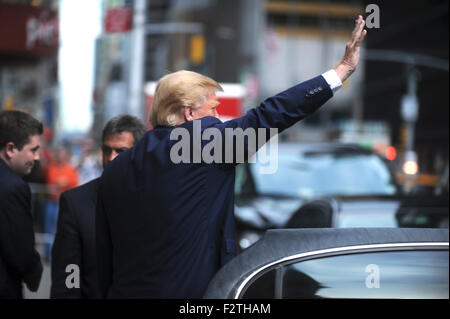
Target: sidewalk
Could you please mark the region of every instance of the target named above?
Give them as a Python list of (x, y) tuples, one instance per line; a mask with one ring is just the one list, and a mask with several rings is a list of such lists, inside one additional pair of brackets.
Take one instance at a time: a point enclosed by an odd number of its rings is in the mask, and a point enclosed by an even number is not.
[[(24, 299), (49, 299), (50, 297), (51, 279), (51, 272), (50, 263), (46, 261), (42, 260), (43, 268), (43, 272), (39, 288), (37, 292), (33, 292), (29, 291), (25, 286), (24, 290)], [(41, 252), (40, 251), (41, 256), (43, 256)]]

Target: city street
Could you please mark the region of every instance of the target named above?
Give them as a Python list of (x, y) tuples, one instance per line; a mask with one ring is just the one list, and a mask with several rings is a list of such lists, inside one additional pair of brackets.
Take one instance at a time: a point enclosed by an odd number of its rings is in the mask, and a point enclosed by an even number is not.
[(192, 303), (209, 299), (279, 299), (448, 299), (449, 158), (449, 1), (283, 0), (207, 0), (185, 1), (157, 0), (0, 0), (0, 300), (5, 299), (109, 299), (190, 299), (179, 308), (178, 314), (224, 313), (269, 312), (270, 307), (214, 308)]
[[(50, 263), (46, 262), (47, 261), (42, 260), (43, 268), (43, 272), (39, 288), (37, 292), (33, 292), (29, 291), (25, 286), (24, 293), (24, 298), (27, 299), (48, 299), (50, 298), (51, 276), (51, 270)], [(38, 246), (38, 250), (41, 256), (43, 255), (43, 251)]]

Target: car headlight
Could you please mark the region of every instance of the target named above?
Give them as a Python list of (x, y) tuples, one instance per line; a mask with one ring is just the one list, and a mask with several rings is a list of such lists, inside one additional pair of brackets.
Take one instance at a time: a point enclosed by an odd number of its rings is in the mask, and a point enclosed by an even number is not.
[(416, 175), (418, 171), (417, 154), (413, 151), (407, 151), (405, 154), (405, 160), (402, 167), (403, 172), (407, 175)]
[(413, 161), (408, 161), (403, 164), (403, 172), (408, 175), (413, 175), (417, 174), (418, 170), (418, 167), (417, 162)]

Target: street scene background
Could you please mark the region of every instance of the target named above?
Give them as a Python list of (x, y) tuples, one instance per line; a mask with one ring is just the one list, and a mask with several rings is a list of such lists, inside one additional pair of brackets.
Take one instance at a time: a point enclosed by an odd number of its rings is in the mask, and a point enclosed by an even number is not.
[(183, 69), (192, 70), (214, 78), (224, 86), (218, 111), (224, 120), (240, 116), (266, 98), (292, 86), (322, 73), (337, 65), (342, 57), (356, 18), (360, 13), (366, 19), (368, 34), (363, 45), (361, 61), (357, 70), (336, 95), (315, 114), (280, 135), (280, 142), (305, 143), (354, 143), (379, 155), (392, 171), (402, 193), (432, 197), (448, 191), (449, 135), (448, 0), (385, 1), (253, 0), (84, 0), (0, 0), (0, 110), (25, 110), (45, 124), (41, 160), (27, 179), (32, 190), (37, 249), (41, 254), (45, 268), (40, 288), (37, 293), (26, 292), (25, 298), (48, 298), (51, 284), (49, 246), (52, 242), (55, 230), (44, 217), (46, 209), (56, 209), (61, 192), (85, 183), (101, 175), (101, 132), (106, 122), (116, 115), (127, 113), (140, 117), (151, 130), (148, 118), (156, 83), (164, 74)]

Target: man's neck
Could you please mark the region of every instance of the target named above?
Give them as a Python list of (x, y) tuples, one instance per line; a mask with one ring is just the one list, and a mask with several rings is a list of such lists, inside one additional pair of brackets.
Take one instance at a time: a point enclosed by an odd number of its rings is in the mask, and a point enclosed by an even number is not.
[(12, 171), (9, 164), (4, 155), (5, 154), (0, 153), (0, 165), (4, 165), (11, 171)]
[(0, 150), (0, 159), (3, 160), (3, 161), (9, 168), (8, 162), (4, 153), (4, 150)]

